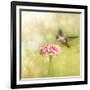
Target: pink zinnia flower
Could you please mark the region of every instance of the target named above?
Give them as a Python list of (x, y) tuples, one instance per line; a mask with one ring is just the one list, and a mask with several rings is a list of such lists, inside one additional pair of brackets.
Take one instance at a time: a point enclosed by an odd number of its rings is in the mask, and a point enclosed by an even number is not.
[(40, 54), (43, 55), (57, 55), (61, 52), (61, 48), (57, 45), (55, 44), (51, 44), (49, 45), (44, 45), (44, 46), (40, 48)]

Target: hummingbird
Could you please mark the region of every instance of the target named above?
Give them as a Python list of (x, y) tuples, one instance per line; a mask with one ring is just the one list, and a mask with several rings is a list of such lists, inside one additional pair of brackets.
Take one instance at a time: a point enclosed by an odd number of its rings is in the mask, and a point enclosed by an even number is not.
[(67, 36), (63, 35), (63, 33), (61, 29), (60, 29), (57, 34), (56, 37), (56, 41), (59, 41), (67, 47), (69, 48), (70, 47), (69, 42), (69, 41), (73, 39), (78, 38), (78, 36)]

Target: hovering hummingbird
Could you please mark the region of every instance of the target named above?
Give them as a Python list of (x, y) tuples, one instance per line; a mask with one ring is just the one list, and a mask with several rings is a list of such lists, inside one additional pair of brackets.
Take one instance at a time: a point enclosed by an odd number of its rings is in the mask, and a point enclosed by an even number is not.
[(64, 36), (62, 30), (60, 29), (57, 34), (56, 36), (56, 40), (60, 41), (60, 42), (69, 48), (70, 47), (69, 42), (69, 41), (73, 39), (78, 38), (78, 36)]

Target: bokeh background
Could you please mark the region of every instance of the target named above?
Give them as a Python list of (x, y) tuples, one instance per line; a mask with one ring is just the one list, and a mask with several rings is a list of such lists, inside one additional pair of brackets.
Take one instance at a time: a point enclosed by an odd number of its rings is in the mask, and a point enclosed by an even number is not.
[(22, 60), (21, 61), (21, 77), (22, 79), (29, 78), (43, 78), (48, 77), (48, 70), (49, 62), (49, 58), (48, 56), (44, 56), (40, 55), (40, 47), (44, 45), (45, 44), (51, 44), (55, 43), (56, 37), (56, 35), (59, 29), (63, 29), (62, 30), (64, 34), (64, 35), (71, 36), (78, 36), (78, 38), (73, 40), (69, 42), (70, 46), (70, 48), (68, 48), (65, 46), (60, 42), (56, 42), (61, 48), (62, 50), (60, 54), (56, 56), (53, 56), (52, 65), (52, 71), (50, 75), (52, 75), (49, 77), (57, 77), (74, 76), (80, 76), (80, 14), (74, 13), (66, 13), (44, 12), (26, 11), (22, 11), (21, 14), (21, 29), (22, 27), (21, 33), (22, 35), (21, 40), (21, 46), (22, 50), (21, 55)]

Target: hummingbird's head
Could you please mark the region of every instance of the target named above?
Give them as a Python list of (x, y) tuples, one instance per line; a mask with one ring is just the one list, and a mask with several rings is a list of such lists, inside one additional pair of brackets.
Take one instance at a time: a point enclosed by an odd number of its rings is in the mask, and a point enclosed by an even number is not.
[(56, 43), (59, 38), (59, 35), (57, 33), (55, 43)]
[(59, 37), (59, 35), (56, 35), (56, 39), (60, 38)]

